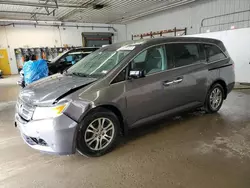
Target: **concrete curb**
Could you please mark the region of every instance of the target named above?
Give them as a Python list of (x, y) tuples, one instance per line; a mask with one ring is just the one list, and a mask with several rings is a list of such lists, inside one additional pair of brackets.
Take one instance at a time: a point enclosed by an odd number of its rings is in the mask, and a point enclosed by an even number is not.
[(232, 90), (246, 90), (250, 89), (250, 87), (244, 87), (240, 88), (235, 88)]
[(250, 84), (248, 83), (236, 83), (234, 89), (235, 90), (244, 90), (242, 89), (246, 90), (244, 89), (250, 89)]

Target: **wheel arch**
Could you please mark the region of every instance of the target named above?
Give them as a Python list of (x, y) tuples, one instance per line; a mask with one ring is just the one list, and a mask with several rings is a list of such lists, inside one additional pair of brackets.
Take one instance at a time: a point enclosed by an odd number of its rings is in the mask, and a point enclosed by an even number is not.
[(101, 104), (99, 105), (98, 105), (94, 107), (93, 107), (87, 111), (87, 112), (82, 115), (84, 116), (82, 116), (80, 121), (82, 121), (86, 116), (94, 111), (95, 111), (101, 108), (108, 110), (114, 113), (117, 117), (120, 123), (120, 129), (122, 134), (125, 135), (126, 135), (128, 131), (128, 127), (125, 119), (120, 109), (116, 105), (112, 104)]
[(216, 80), (210, 85), (209, 89), (212, 88), (215, 84), (219, 84), (223, 87), (224, 93), (224, 94), (223, 98), (226, 99), (228, 94), (227, 86), (225, 81), (222, 79), (218, 79)]
[(114, 105), (110, 104), (104, 104), (99, 106), (96, 108), (100, 107), (98, 108), (104, 108), (112, 112), (117, 116), (120, 123), (120, 128), (123, 135), (126, 134), (127, 134), (127, 125), (125, 121), (124, 117), (120, 109)]

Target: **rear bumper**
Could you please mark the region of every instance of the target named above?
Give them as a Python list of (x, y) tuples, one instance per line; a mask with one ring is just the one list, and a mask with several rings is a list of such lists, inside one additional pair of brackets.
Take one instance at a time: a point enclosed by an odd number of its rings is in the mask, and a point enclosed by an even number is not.
[(233, 89), (235, 85), (235, 82), (233, 82), (227, 85), (227, 93), (230, 93)]
[(77, 123), (65, 115), (64, 114), (56, 118), (36, 121), (31, 121), (27, 123), (24, 123), (21, 118), (17, 113), (15, 116), (15, 123), (19, 129), (22, 137), (26, 144), (35, 149), (44, 152), (52, 153), (62, 155), (66, 155), (75, 153), (76, 149), (75, 148), (75, 138)]

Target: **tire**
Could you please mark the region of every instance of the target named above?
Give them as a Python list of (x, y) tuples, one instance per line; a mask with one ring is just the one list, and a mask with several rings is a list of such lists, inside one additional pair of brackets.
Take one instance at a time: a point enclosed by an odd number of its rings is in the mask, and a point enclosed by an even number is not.
[(219, 111), (223, 103), (224, 98), (225, 94), (225, 92), (223, 88), (220, 84), (214, 84), (209, 90), (207, 95), (204, 107), (206, 112), (209, 113), (215, 113)]
[[(96, 157), (101, 156), (112, 150), (118, 141), (120, 125), (120, 123), (116, 115), (112, 112), (103, 108), (98, 108), (100, 109), (95, 110), (89, 114), (84, 118), (80, 124), (80, 128), (78, 133), (77, 138), (76, 144), (77, 150), (81, 155), (92, 157)], [(98, 126), (102, 124), (104, 125), (98, 128)]]
[(53, 74), (53, 72), (49, 71), (48, 76), (54, 75)]

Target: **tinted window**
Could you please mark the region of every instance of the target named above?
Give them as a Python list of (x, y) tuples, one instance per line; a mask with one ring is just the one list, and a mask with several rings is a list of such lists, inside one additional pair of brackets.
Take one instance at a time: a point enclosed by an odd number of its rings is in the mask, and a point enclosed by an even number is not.
[(218, 61), (219, 60), (224, 59), (227, 57), (224, 54), (217, 46), (213, 45), (205, 44), (204, 47), (206, 54), (208, 62)]
[(68, 53), (67, 55), (62, 57), (59, 61), (61, 64), (74, 64), (81, 60), (82, 59), (89, 54), (91, 53), (89, 52), (71, 52), (73, 53)]
[(198, 45), (199, 47), (199, 54), (200, 60), (204, 62), (205, 60), (206, 62), (206, 58), (205, 51), (203, 45), (204, 44), (200, 44)]
[(173, 47), (173, 55), (174, 57), (175, 67), (179, 67), (188, 65), (199, 62), (201, 59), (200, 55), (199, 44), (184, 44), (179, 43), (181, 44), (174, 44)]
[(164, 46), (156, 46), (158, 47), (153, 47), (146, 50), (142, 52), (137, 56), (134, 59), (131, 64), (131, 69), (134, 70), (144, 70), (146, 74), (150, 74), (162, 71), (167, 69), (166, 62), (166, 57), (165, 50)]
[(174, 68), (175, 67), (172, 54), (173, 52), (173, 46), (171, 44), (167, 44), (166, 46), (165, 44), (166, 54), (166, 58), (167, 62), (166, 60), (167, 66), (167, 68), (168, 70)]

